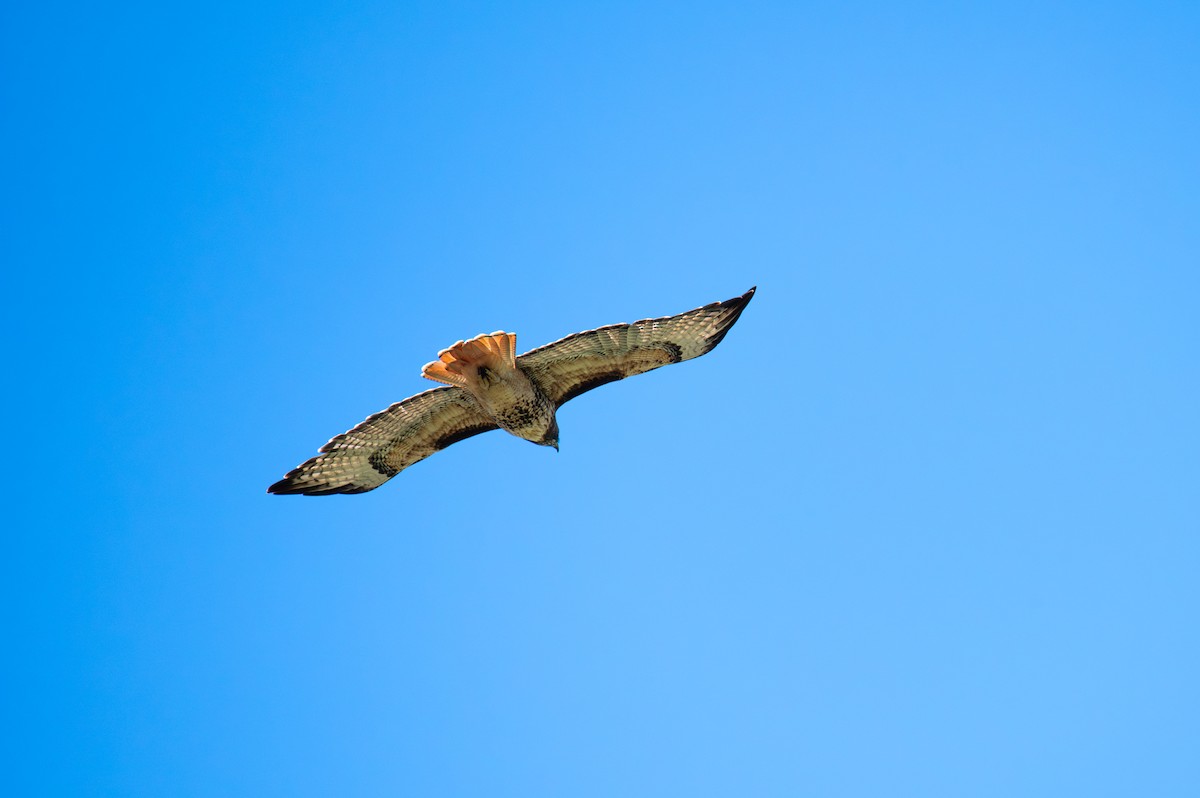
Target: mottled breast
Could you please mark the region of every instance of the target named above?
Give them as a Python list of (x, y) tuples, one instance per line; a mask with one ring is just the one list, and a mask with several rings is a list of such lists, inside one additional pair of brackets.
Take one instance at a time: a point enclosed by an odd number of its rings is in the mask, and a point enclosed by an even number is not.
[(500, 427), (519, 437), (540, 443), (555, 423), (554, 406), (537, 389), (524, 373), (518, 369), (493, 369), (481, 367), (476, 371), (476, 377), (468, 387), (484, 409)]

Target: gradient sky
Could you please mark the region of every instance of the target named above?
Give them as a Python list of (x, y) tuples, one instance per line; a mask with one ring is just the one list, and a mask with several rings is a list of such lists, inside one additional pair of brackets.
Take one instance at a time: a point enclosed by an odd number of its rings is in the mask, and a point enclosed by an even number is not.
[[(5, 563), (5, 796), (1194, 796), (1200, 784), (1200, 45), (1200, 9), (1193, 3), (206, 3), (10, 3), (0, 13), (4, 283), (10, 494)], [(722, 345), (706, 357), (593, 391), (562, 410), (560, 454), (495, 432), (455, 445), (365, 496), (269, 497), (264, 488), (365, 416), (428, 386), (418, 368), (454, 340), (497, 329), (516, 331), (520, 352), (584, 328), (678, 312), (745, 292), (760, 291)]]

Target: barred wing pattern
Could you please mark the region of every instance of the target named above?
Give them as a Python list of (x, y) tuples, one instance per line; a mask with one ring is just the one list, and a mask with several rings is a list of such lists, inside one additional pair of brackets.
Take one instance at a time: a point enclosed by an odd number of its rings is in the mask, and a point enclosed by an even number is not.
[(568, 336), (556, 342), (531, 350), (517, 358), (517, 364), (556, 407), (600, 385), (705, 354), (717, 346), (736, 321), (754, 294), (754, 287), (743, 295), (723, 302), (713, 303), (678, 315), (608, 326)]
[(427, 391), (394, 404), (382, 412), (373, 415), (349, 431), (335, 437), (319, 449), (320, 454), (292, 470), (281, 480), (268, 488), (268, 493), (318, 495), (366, 492), (379, 486), (405, 468), (460, 440), (498, 427), (481, 409), (470, 394), (460, 388), (442, 387)]

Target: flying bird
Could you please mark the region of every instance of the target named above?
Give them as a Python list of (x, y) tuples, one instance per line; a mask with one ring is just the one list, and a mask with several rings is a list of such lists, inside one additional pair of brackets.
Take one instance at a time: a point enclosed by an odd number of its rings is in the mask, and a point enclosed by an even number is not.
[(268, 493), (318, 495), (363, 493), (372, 490), (415, 463), (463, 439), (498, 428), (536, 444), (558, 448), (557, 408), (580, 394), (604, 384), (703, 355), (717, 346), (738, 318), (756, 291), (753, 287), (743, 295), (676, 315), (608, 326), (577, 333), (517, 356), (515, 350), (516, 335), (500, 331), (453, 344), (421, 369), (424, 377), (445, 384), (398, 402), (320, 447), (320, 454), (297, 467), (268, 488)]

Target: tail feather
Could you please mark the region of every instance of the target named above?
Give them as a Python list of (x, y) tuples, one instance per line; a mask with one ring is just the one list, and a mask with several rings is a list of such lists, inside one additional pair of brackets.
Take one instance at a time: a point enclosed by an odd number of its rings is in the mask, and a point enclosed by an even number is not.
[(515, 369), (515, 334), (498, 331), (491, 334), (480, 335), (468, 341), (460, 341), (438, 353), (439, 360), (428, 363), (422, 368), (422, 375), (429, 379), (451, 385), (465, 388), (476, 375), (481, 367), (494, 370)]

